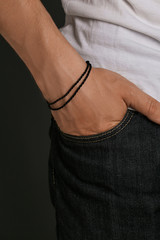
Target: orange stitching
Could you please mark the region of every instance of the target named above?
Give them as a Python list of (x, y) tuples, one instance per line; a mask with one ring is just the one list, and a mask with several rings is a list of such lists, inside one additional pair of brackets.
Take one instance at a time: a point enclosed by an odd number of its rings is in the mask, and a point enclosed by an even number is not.
[[(129, 114), (129, 112), (127, 109), (127, 114), (122, 122), (120, 123), (112, 129), (108, 130), (103, 133), (99, 133), (98, 136), (102, 136), (112, 132), (112, 131), (117, 130), (115, 129), (122, 125), (124, 121), (125, 121)], [(95, 136), (85, 136), (87, 137), (80, 136), (79, 139), (86, 139), (95, 138), (96, 137), (96, 133)], [(71, 138), (78, 139), (78, 135), (77, 137), (73, 136), (69, 136), (65, 133), (61, 132), (64, 136)]]
[[(65, 138), (66, 138), (70, 141), (74, 142), (75, 144), (75, 142), (82, 143), (92, 143), (101, 141), (111, 137), (117, 134), (126, 127), (131, 120), (133, 116), (135, 113), (136, 112), (132, 111), (130, 118), (126, 124), (124, 125), (122, 129), (121, 129), (117, 132), (116, 133), (101, 139), (93, 141), (84, 141), (86, 142), (82, 141), (77, 141), (79, 140), (73, 137), (75, 140), (71, 140), (70, 137), (66, 137), (64, 134), (64, 133), (61, 132)], [(122, 123), (113, 129), (112, 130), (112, 131), (110, 131), (111, 132), (113, 131), (116, 130), (116, 128), (122, 125), (128, 116), (129, 112), (128, 113)], [(101, 135), (101, 136), (105, 135), (109, 133), (107, 130), (107, 132)], [(89, 138), (94, 138), (93, 136)], [(82, 139), (84, 138), (79, 138)]]

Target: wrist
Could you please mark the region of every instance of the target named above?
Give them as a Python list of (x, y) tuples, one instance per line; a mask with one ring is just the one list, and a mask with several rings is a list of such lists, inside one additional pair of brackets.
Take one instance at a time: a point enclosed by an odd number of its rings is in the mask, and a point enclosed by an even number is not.
[[(37, 79), (35, 79), (44, 97), (48, 102), (52, 102), (56, 100), (57, 98), (62, 97), (77, 80), (82, 74), (84, 71), (86, 67), (86, 63), (85, 61), (72, 46), (66, 44), (66, 46), (62, 41), (62, 48), (56, 53), (52, 53), (50, 50), (50, 54), (47, 55), (44, 59), (43, 66), (39, 69), (41, 69), (37, 76), (35, 78)], [(80, 82), (71, 91), (67, 97), (71, 96), (77, 87), (81, 82), (83, 80), (80, 80)], [(56, 105), (57, 107), (66, 101), (66, 97), (65, 99), (60, 100)]]

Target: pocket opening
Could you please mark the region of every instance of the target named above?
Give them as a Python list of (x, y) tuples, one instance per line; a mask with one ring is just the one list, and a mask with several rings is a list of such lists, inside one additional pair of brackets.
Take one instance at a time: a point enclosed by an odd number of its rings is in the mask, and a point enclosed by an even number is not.
[(107, 138), (109, 138), (121, 132), (128, 124), (131, 120), (131, 119), (135, 113), (136, 112), (130, 109), (128, 107), (127, 110), (123, 118), (117, 125), (110, 129), (99, 133), (97, 134), (88, 135), (84, 135), (78, 136), (66, 133), (61, 130), (55, 120), (55, 124), (61, 137), (67, 140), (69, 140), (73, 142), (79, 142), (83, 143), (88, 142), (94, 142), (101, 141)]

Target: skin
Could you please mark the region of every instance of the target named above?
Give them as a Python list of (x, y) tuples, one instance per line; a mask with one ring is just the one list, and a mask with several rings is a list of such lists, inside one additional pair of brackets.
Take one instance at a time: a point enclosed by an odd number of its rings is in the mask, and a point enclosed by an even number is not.
[[(64, 95), (71, 86), (81, 75), (87, 66), (85, 61), (63, 36), (55, 24), (51, 17), (42, 4), (40, 0), (0, 0), (0, 33), (16, 52), (26, 65), (30, 71), (45, 100), (51, 102)], [(101, 68), (92, 68), (89, 76), (84, 84), (73, 99), (63, 108), (57, 111), (50, 111), (60, 128), (63, 132), (79, 136), (96, 134), (110, 129), (119, 123), (125, 115), (128, 107), (132, 107), (143, 114), (155, 123), (160, 124), (160, 102), (150, 96), (141, 90), (134, 84), (116, 72)], [(73, 93), (75, 89), (63, 100), (54, 105), (54, 107), (60, 107)]]

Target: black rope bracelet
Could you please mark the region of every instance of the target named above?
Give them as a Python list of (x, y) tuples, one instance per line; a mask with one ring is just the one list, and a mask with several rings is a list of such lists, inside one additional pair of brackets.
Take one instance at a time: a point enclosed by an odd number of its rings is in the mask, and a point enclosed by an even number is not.
[(65, 97), (73, 88), (81, 79), (84, 75), (86, 72), (88, 68), (90, 63), (88, 62), (90, 61), (86, 61), (87, 65), (87, 66), (84, 72), (81, 76), (71, 87), (66, 93), (65, 95), (64, 93), (64, 95), (53, 102), (49, 103), (50, 102), (46, 101), (48, 105), (50, 105), (54, 104)]
[[(71, 100), (75, 95), (84, 83), (89, 75), (89, 74), (91, 70), (92, 66), (89, 61), (86, 61), (87, 65), (86, 69), (79, 79), (75, 82), (67, 92), (67, 93), (55, 101), (50, 103), (47, 101), (46, 101), (49, 108), (50, 109), (54, 110), (58, 110), (62, 108), (70, 101), (71, 101)], [(89, 70), (86, 76), (83, 81), (80, 85), (76, 90), (72, 96), (66, 101), (68, 102), (66, 102), (61, 106), (57, 108), (52, 108), (50, 105), (54, 104), (58, 101), (64, 98), (73, 88), (81, 79), (84, 75), (88, 69), (89, 67)]]

